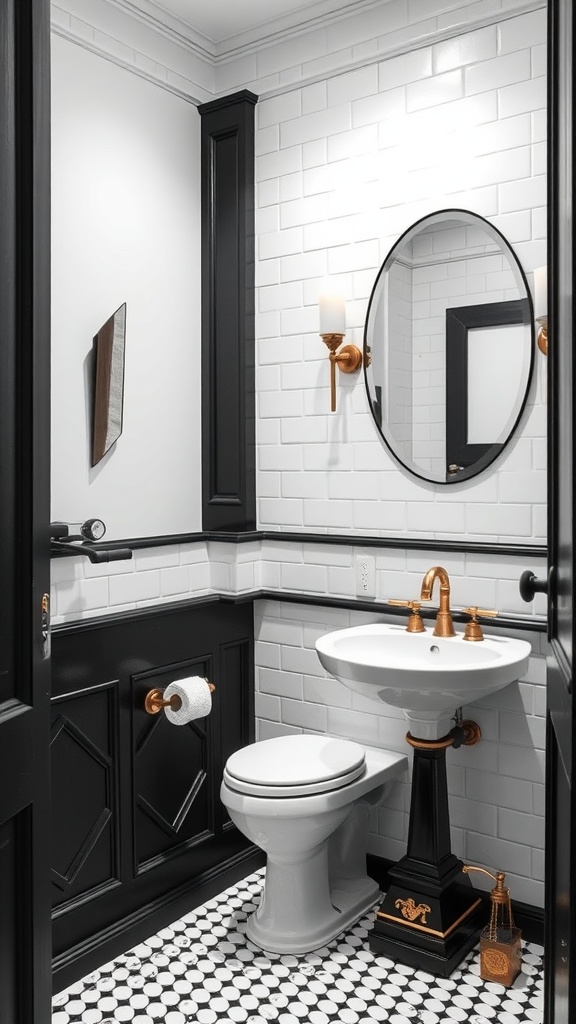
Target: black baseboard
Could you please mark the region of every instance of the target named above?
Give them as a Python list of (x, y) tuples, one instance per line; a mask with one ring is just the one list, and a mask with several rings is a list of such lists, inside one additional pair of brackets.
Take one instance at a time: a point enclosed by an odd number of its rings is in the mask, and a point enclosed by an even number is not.
[(265, 855), (254, 845), (244, 851), (192, 880), (189, 884), (179, 887), (157, 900), (140, 908), (136, 911), (55, 958), (52, 964), (53, 992), (57, 993), (154, 934), (158, 931), (205, 902), (265, 864)]
[[(521, 929), (523, 940), (544, 945), (544, 909), (517, 901), (513, 899), (512, 904), (513, 914), (516, 925)], [(388, 888), (388, 870), (393, 866), (393, 862), (377, 856), (369, 854), (367, 858), (368, 870), (369, 875), (378, 883), (382, 891), (386, 892)], [(488, 892), (477, 890), (483, 905), (482, 916), (487, 925), (490, 915), (490, 897)]]

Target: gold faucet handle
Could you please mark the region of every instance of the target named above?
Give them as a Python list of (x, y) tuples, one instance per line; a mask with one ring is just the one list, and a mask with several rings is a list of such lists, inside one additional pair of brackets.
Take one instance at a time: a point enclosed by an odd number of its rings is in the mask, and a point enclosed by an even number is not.
[(482, 609), (477, 606), (471, 606), (462, 609), (462, 612), (471, 616), (470, 622), (467, 623), (464, 636), (464, 640), (475, 641), (480, 641), (484, 639), (482, 629), (478, 621), (478, 617), (490, 618), (499, 615), (497, 610)]
[(463, 613), (468, 614), (473, 618), (484, 617), (495, 617), (500, 613), (496, 610), (482, 609), (476, 606), (471, 606), (463, 609), (462, 610)]
[(420, 612), (421, 602), (416, 600), (388, 599), (386, 603), (395, 606), (409, 608), (411, 612), (407, 622), (406, 630), (409, 632), (422, 632), (426, 630)]

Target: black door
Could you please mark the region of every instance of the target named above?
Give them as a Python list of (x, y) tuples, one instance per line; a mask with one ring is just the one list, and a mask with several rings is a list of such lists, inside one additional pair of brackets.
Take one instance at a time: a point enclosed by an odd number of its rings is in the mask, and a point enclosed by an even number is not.
[(549, 636), (551, 647), (547, 673), (548, 705), (547, 721), (546, 950), (546, 987), (545, 1020), (548, 1024), (569, 1024), (576, 1014), (574, 905), (571, 896), (576, 897), (576, 860), (574, 794), (572, 787), (574, 708), (572, 699), (574, 619), (574, 524), (574, 364), (573, 228), (573, 122), (574, 100), (573, 61), (573, 0), (551, 0), (549, 5), (550, 107), (549, 174), (549, 362), (550, 432), (549, 535), (550, 539), (549, 616)]
[(49, 588), (49, 146), (49, 0), (0, 0), (0, 596), (0, 1020), (9, 1024), (45, 1024), (50, 1018), (50, 954), (48, 733), (49, 663), (47, 644), (43, 644), (42, 617), (46, 617)]

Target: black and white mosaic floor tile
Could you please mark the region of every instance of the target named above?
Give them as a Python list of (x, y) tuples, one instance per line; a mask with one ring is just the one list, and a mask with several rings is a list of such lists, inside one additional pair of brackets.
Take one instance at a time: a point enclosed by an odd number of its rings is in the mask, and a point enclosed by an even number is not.
[(332, 1024), (373, 1024), (380, 1021), (390, 1024), (542, 1024), (542, 947), (524, 942), (522, 971), (511, 989), (480, 980), (477, 953), (471, 953), (450, 979), (441, 979), (370, 952), (367, 938), (373, 915), (366, 915), (356, 926), (318, 951), (301, 957), (264, 953), (245, 938), (245, 921), (257, 904), (264, 874), (262, 869), (54, 997), (52, 1024), (229, 1024), (305, 1024)]

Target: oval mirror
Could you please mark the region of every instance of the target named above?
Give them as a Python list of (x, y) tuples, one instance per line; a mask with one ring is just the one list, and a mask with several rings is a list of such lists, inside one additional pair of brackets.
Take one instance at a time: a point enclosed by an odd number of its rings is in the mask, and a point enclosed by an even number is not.
[(456, 483), (478, 474), (497, 458), (513, 433), (526, 401), (533, 367), (534, 331), (532, 301), (523, 269), (502, 234), (483, 218), (466, 210), (448, 209), (429, 215), (408, 228), (392, 249), (381, 267), (369, 301), (364, 338), (365, 379), (371, 411), (382, 438), (397, 460), (416, 476), (435, 483)]

